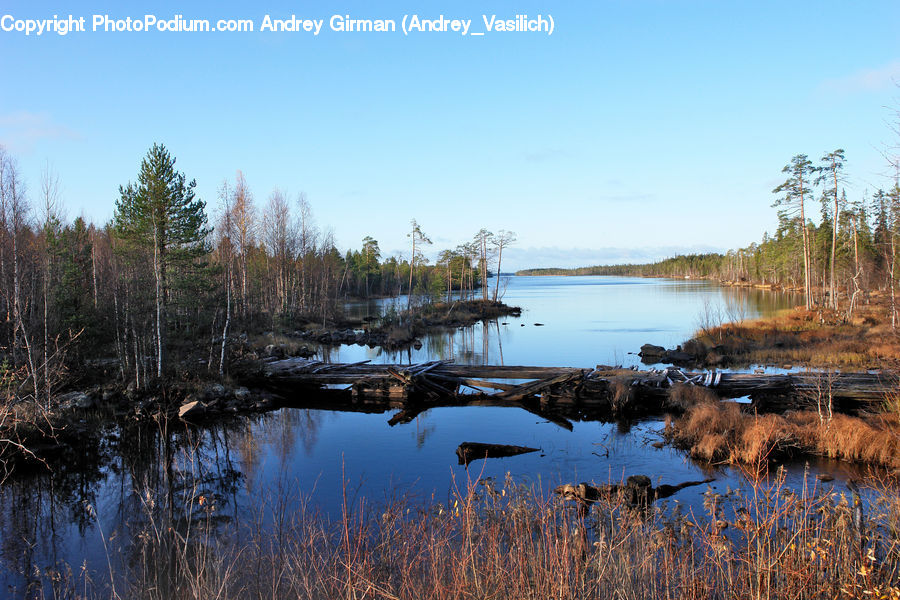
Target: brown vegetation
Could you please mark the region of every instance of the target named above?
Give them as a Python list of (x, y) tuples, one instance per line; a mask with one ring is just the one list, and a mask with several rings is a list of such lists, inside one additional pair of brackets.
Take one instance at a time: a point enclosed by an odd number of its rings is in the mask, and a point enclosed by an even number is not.
[(791, 412), (784, 415), (769, 414), (761, 415), (743, 413), (739, 404), (729, 402), (719, 403), (703, 402), (689, 408), (683, 416), (666, 424), (670, 439), (677, 445), (688, 450), (693, 457), (708, 461), (756, 465), (760, 465), (771, 459), (798, 454), (807, 454), (860, 462), (896, 469), (900, 468), (900, 434), (897, 417), (890, 414), (862, 416), (835, 415), (829, 419), (824, 415), (812, 410)]
[(900, 508), (895, 494), (878, 489), (864, 520), (854, 519), (857, 498), (811, 488), (788, 493), (780, 483), (755, 480), (744, 492), (705, 493), (707, 514), (688, 514), (663, 508), (633, 509), (619, 499), (601, 498), (586, 512), (564, 501), (542, 496), (509, 483), (498, 490), (489, 480), (433, 506), (417, 506), (404, 498), (379, 508), (364, 503), (344, 505), (342, 518), (331, 520), (305, 509), (287, 515), (279, 498), (257, 507), (257, 521), (246, 524), (246, 535), (216, 534), (216, 500), (196, 494), (180, 518), (148, 504), (145, 529), (136, 537), (116, 536), (107, 552), (123, 551), (132, 568), (107, 591), (101, 577), (90, 578), (83, 570), (54, 568), (37, 574), (31, 594), (44, 597), (221, 598), (356, 598), (360, 599), (467, 598), (726, 598), (897, 598), (900, 551), (895, 534)]
[(870, 303), (859, 307), (852, 319), (847, 320), (842, 314), (827, 310), (807, 310), (801, 307), (768, 318), (724, 324), (705, 328), (693, 339), (684, 344), (685, 351), (710, 364), (719, 364), (721, 357), (734, 364), (801, 364), (814, 367), (895, 368), (900, 364), (900, 331), (891, 329), (889, 309), (884, 300), (875, 296)]

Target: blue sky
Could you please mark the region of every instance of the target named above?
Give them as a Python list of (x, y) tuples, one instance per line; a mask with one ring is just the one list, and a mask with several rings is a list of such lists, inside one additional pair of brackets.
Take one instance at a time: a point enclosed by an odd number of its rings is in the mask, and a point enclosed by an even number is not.
[[(677, 252), (744, 246), (775, 227), (772, 190), (781, 180), (781, 169), (795, 153), (808, 153), (813, 160), (840, 146), (847, 152), (850, 198), (887, 183), (882, 148), (898, 141), (889, 128), (890, 108), (900, 108), (900, 2), (881, 2), (448, 2), (270, 2), (258, 7), (236, 2), (59, 2), (1, 0), (0, 12), (22, 20), (85, 15), (89, 31), (39, 37), (1, 31), (0, 142), (15, 156), (35, 196), (46, 163), (59, 175), (67, 212), (102, 223), (111, 217), (119, 185), (135, 178), (141, 159), (153, 142), (164, 142), (212, 209), (221, 182), (242, 170), (260, 209), (275, 186), (293, 195), (305, 191), (320, 225), (332, 227), (340, 249), (357, 248), (366, 234), (378, 238), (384, 254), (408, 252), (406, 233), (413, 217), (432, 238), (435, 252), (469, 239), (480, 227), (517, 231), (518, 243), (507, 255), (509, 268), (649, 260)], [(481, 30), (481, 16), (553, 15), (554, 33), (491, 33), (479, 38), (452, 33), (337, 33), (326, 29), (332, 14), (401, 21), (405, 14), (469, 19)], [(148, 12), (161, 18), (248, 19), (299, 17), (327, 20), (322, 33), (91, 33), (92, 14), (141, 17)]]

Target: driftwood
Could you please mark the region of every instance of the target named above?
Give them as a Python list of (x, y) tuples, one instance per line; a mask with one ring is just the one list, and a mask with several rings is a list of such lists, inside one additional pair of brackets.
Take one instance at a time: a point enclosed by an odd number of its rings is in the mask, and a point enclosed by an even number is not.
[(521, 446), (471, 442), (463, 442), (458, 447), (456, 451), (459, 465), (467, 465), (475, 460), (490, 458), (501, 458), (539, 451), (535, 448)]

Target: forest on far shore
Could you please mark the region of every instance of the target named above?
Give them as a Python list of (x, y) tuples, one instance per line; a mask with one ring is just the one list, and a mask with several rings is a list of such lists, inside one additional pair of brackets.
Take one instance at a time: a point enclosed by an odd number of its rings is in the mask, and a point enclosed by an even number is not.
[[(601, 265), (570, 269), (548, 268), (519, 270), (516, 275), (590, 275), (698, 278), (750, 283), (773, 287), (798, 289), (805, 292), (807, 308), (817, 305), (838, 309), (844, 297), (844, 307), (850, 312), (859, 293), (874, 290), (895, 290), (897, 277), (896, 264), (900, 247), (900, 185), (896, 176), (889, 188), (864, 193), (857, 198), (848, 197), (844, 184), (844, 151), (840, 149), (824, 155), (816, 165), (805, 155), (796, 155), (784, 169), (787, 179), (772, 192), (777, 196), (773, 206), (778, 209), (778, 225), (773, 236), (766, 232), (760, 242), (724, 253), (685, 254), (646, 264)], [(817, 224), (809, 215), (817, 206), (819, 215)]]

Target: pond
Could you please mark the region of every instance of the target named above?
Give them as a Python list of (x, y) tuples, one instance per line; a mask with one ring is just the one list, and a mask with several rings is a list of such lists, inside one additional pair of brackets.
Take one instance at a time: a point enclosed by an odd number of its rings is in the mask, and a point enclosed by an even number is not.
[[(0, 489), (0, 559), (3, 567), (0, 582), (21, 591), (38, 570), (66, 565), (76, 570), (83, 564), (99, 578), (128, 564), (137, 550), (135, 532), (147, 526), (147, 507), (161, 502), (188, 510), (214, 502), (222, 530), (237, 531), (241, 522), (271, 526), (269, 506), (289, 514), (302, 505), (338, 517), (343, 503), (364, 497), (374, 504), (402, 495), (423, 504), (446, 501), (477, 478), (512, 479), (545, 492), (562, 482), (615, 482), (634, 474), (648, 474), (656, 486), (714, 477), (713, 490), (742, 486), (742, 475), (727, 468), (712, 469), (694, 462), (675, 449), (657, 446), (664, 424), (659, 418), (630, 423), (575, 422), (572, 432), (517, 408), (467, 407), (431, 409), (405, 425), (389, 426), (390, 413), (368, 413), (289, 408), (212, 427), (169, 432), (162, 426), (109, 427), (92, 433), (83, 454), (57, 465), (54, 472), (10, 479)], [(726, 321), (763, 316), (798, 303), (797, 296), (753, 289), (722, 287), (706, 281), (607, 277), (512, 277), (501, 283), (504, 303), (523, 307), (522, 315), (424, 336), (421, 349), (389, 352), (357, 346), (334, 348), (321, 357), (336, 362), (413, 363), (436, 359), (475, 364), (593, 367), (598, 364), (639, 365), (638, 348), (646, 342), (673, 348), (700, 328)], [(455, 450), (464, 441), (509, 444), (539, 448), (538, 452), (508, 458), (475, 461), (467, 467), (458, 465)], [(799, 485), (808, 470), (831, 473), (837, 490), (859, 471), (846, 463), (823, 461), (786, 465), (789, 485)], [(347, 311), (356, 316), (376, 316), (406, 298), (348, 304)], [(704, 485), (682, 489), (669, 500), (702, 510)], [(298, 393), (291, 404), (302, 405), (304, 397)]]

